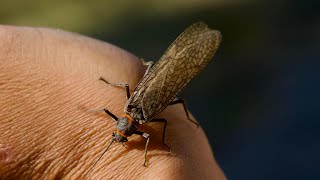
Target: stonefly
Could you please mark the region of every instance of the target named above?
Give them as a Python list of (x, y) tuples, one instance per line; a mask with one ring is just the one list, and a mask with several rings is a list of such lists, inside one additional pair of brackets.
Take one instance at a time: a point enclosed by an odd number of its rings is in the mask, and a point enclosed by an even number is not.
[(99, 158), (85, 175), (89, 173), (107, 151), (113, 142), (123, 143), (128, 141), (127, 137), (135, 134), (146, 138), (144, 157), (144, 166), (147, 166), (147, 152), (150, 137), (148, 133), (137, 130), (140, 125), (150, 122), (157, 122), (164, 123), (162, 138), (162, 144), (171, 150), (164, 142), (167, 120), (163, 118), (153, 118), (158, 114), (164, 110), (167, 106), (175, 104), (182, 103), (187, 116), (190, 121), (198, 125), (198, 124), (190, 119), (183, 100), (176, 98), (177, 94), (186, 86), (188, 82), (206, 66), (212, 58), (218, 48), (222, 38), (219, 31), (210, 29), (204, 22), (197, 22), (190, 26), (182, 33), (178, 37), (169, 47), (157, 63), (152, 66), (152, 62), (145, 63), (148, 67), (143, 77), (135, 88), (131, 96), (130, 95), (128, 83), (111, 83), (101, 77), (99, 79), (110, 85), (118, 87), (125, 87), (127, 98), (128, 99), (124, 108), (124, 113), (119, 117), (104, 108), (104, 112), (117, 122), (116, 129), (112, 135), (112, 139), (110, 143)]

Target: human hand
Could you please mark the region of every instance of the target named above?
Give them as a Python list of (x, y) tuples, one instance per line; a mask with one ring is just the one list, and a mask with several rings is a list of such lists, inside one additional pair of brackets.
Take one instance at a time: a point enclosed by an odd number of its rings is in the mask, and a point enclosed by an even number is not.
[(86, 177), (82, 177), (98, 158), (109, 142), (116, 123), (107, 115), (99, 112), (93, 113), (91, 109), (106, 108), (116, 115), (120, 115), (123, 110), (126, 98), (124, 89), (111, 87), (97, 79), (102, 76), (112, 82), (128, 82), (131, 88), (135, 86), (144, 74), (145, 68), (140, 60), (124, 50), (109, 44), (79, 35), (58, 30), (7, 26), (0, 26), (0, 151), (0, 179), (77, 179), (81, 178), (106, 179), (226, 179), (214, 159), (213, 154), (203, 131), (187, 120), (182, 106), (178, 105), (169, 106), (159, 117), (165, 117), (168, 121), (165, 140), (172, 150), (170, 154), (162, 144), (162, 124), (153, 123), (142, 125), (141, 130), (149, 133), (151, 138), (148, 153), (148, 167), (143, 166), (143, 155), (145, 139), (136, 135), (130, 136), (125, 148), (120, 144), (114, 143), (102, 159)]

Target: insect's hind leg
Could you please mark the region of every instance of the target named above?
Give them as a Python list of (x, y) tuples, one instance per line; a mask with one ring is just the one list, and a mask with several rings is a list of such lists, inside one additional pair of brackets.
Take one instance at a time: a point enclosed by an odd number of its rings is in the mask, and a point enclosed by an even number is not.
[(169, 150), (169, 152), (171, 152), (171, 148), (166, 144), (164, 140), (165, 140), (165, 135), (167, 123), (167, 120), (163, 118), (159, 119), (155, 118), (156, 119), (153, 119), (149, 122), (157, 122), (164, 123), (163, 132), (162, 137), (162, 141), (163, 145), (167, 147)]
[(199, 124), (191, 119), (189, 116), (185, 103), (183, 99), (177, 99), (175, 100), (168, 105), (172, 105), (179, 104), (181, 103), (182, 104), (187, 117), (189, 121), (193, 123), (199, 127)]
[(128, 83), (111, 83), (103, 78), (104, 77), (101, 77), (98, 79), (112, 86), (117, 87), (125, 87), (127, 99), (131, 98), (130, 97), (130, 94), (129, 87)]

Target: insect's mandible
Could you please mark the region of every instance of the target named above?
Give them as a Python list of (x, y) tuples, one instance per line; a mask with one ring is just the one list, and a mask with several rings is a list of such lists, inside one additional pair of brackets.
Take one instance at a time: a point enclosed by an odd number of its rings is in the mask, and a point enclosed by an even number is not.
[(171, 150), (164, 142), (167, 120), (163, 118), (153, 118), (158, 114), (164, 110), (167, 106), (175, 104), (181, 103), (185, 109), (186, 115), (190, 121), (198, 125), (198, 124), (190, 119), (183, 100), (179, 99), (176, 99), (177, 94), (186, 86), (188, 82), (206, 66), (213, 57), (220, 44), (222, 38), (219, 31), (210, 29), (204, 22), (197, 22), (188, 27), (185, 31), (181, 33), (178, 37), (168, 48), (158, 62), (154, 65), (150, 62), (145, 63), (148, 67), (145, 74), (136, 87), (130, 96), (129, 87), (127, 83), (123, 84), (119, 83), (111, 83), (101, 77), (99, 79), (113, 86), (118, 86), (125, 87), (128, 99), (124, 109), (124, 113), (119, 117), (118, 117), (106, 109), (103, 110), (106, 113), (117, 122), (116, 129), (112, 135), (112, 139), (110, 143), (99, 158), (87, 172), (86, 174), (88, 174), (109, 148), (113, 142), (123, 143), (128, 141), (127, 137), (131, 136), (133, 134), (139, 135), (147, 139), (146, 140), (144, 155), (144, 166), (147, 166), (147, 153), (149, 141), (149, 133), (138, 131), (138, 127), (142, 124), (150, 122), (160, 122), (164, 124), (162, 139), (162, 144)]

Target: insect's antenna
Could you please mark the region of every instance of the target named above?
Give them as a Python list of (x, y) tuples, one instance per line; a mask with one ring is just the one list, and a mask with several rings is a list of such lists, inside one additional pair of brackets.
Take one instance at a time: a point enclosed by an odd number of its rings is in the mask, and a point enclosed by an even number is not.
[(101, 155), (98, 159), (93, 165), (84, 175), (85, 176), (92, 170), (95, 165), (99, 162), (102, 157), (107, 151), (111, 145), (115, 140), (114, 141), (113, 137), (110, 143)]

